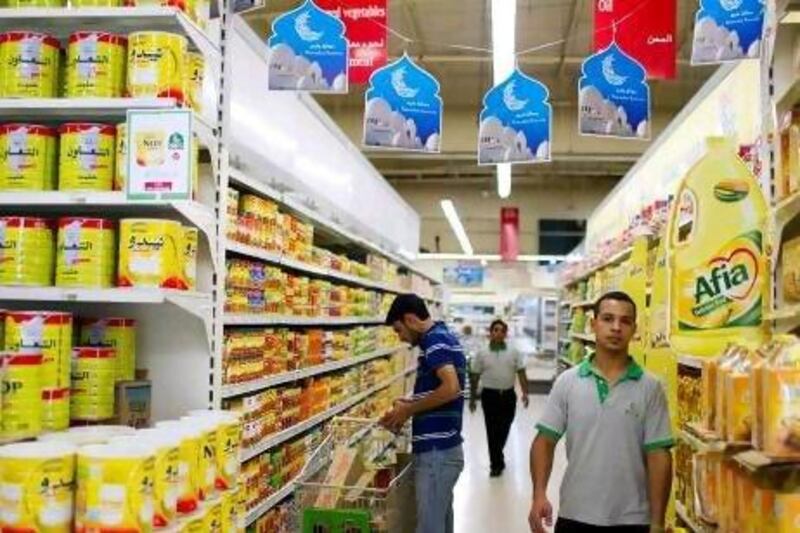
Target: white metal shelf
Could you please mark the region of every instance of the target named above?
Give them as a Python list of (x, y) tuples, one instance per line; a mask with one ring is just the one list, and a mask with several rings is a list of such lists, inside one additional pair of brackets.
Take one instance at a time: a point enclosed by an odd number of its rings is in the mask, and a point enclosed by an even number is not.
[(230, 240), (228, 240), (226, 249), (230, 252), (271, 263), (277, 266), (281, 266), (301, 272), (366, 288), (380, 290), (385, 292), (400, 293), (401, 289), (393, 288), (386, 284), (337, 271), (294, 259), (287, 256)]
[(226, 314), (223, 319), (224, 325), (261, 326), (281, 325), (290, 326), (330, 326), (353, 325), (363, 324), (367, 325), (376, 324), (383, 324), (385, 320), (384, 317), (301, 317), (281, 315), (237, 314)]
[(241, 461), (245, 462), (279, 445), (345, 411), (359, 403), (377, 392), (390, 386), (401, 379), (405, 378), (412, 369), (406, 369), (405, 371), (389, 378), (360, 393), (346, 401), (287, 429), (270, 436), (258, 444), (242, 450), (241, 455)]
[(47, 33), (64, 41), (73, 31), (84, 30), (98, 30), (126, 34), (136, 31), (162, 31), (181, 34), (187, 37), (191, 47), (201, 52), (208, 59), (217, 61), (221, 59), (220, 48), (211, 37), (177, 8), (153, 6), (94, 8), (47, 7), (0, 9), (0, 31), (28, 29)]
[(588, 342), (594, 343), (596, 340), (594, 335), (592, 334), (570, 333), (570, 337), (576, 339)]
[(362, 355), (297, 370), (282, 373), (265, 378), (239, 384), (224, 385), (222, 391), (223, 399), (248, 394), (279, 385), (334, 371), (359, 365), (394, 353), (407, 346), (401, 345), (394, 347), (381, 349)]

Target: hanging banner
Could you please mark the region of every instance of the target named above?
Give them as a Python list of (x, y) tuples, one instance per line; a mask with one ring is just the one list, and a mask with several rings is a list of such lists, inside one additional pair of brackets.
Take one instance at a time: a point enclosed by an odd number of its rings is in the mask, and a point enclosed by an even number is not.
[(526, 163), (547, 162), (551, 160), (551, 106), (548, 102), (549, 92), (546, 86), (516, 69), (509, 78), (488, 91), (483, 100), (483, 109), (479, 116), (478, 165), (488, 165), (502, 163)]
[(650, 139), (650, 92), (644, 68), (634, 59), (625, 53), (615, 42), (608, 47), (585, 60), (582, 67), (582, 76), (579, 82), (579, 132), (583, 135), (640, 139)]
[(324, 93), (346, 93), (348, 89), (347, 75), (348, 61), (348, 44), (344, 36), (345, 28), (343, 23), (336, 17), (322, 10), (311, 0), (306, 0), (301, 6), (277, 18), (272, 24), (273, 34), (269, 39), (268, 86), (270, 90), (306, 91)]
[(747, 58), (760, 58), (765, 12), (765, 0), (701, 0), (695, 19), (695, 24), (692, 54), (692, 65), (715, 64)]
[(519, 254), (519, 209), (516, 207), (501, 207), (500, 248), (500, 253), (502, 261), (515, 261)]
[[(676, 29), (677, 13), (676, 0), (648, 0), (646, 8), (642, 8), (642, 0), (594, 0), (594, 51), (603, 50), (614, 40), (642, 65), (651, 79), (674, 79), (676, 74), (676, 49), (677, 33)], [(614, 27), (616, 22), (616, 37)]]
[(316, 0), (319, 6), (343, 21), (346, 28), (345, 34), (349, 44), (349, 82), (355, 84), (364, 84), (368, 82), (371, 75), (375, 70), (384, 66), (388, 60), (388, 17), (387, 0)]
[(440, 152), (443, 102), (439, 95), (440, 85), (434, 77), (414, 63), (408, 56), (403, 57), (385, 67), (374, 72), (370, 80), (370, 86), (365, 95), (365, 107), (363, 143), (365, 147), (376, 147), (396, 150), (417, 151), (436, 153)]

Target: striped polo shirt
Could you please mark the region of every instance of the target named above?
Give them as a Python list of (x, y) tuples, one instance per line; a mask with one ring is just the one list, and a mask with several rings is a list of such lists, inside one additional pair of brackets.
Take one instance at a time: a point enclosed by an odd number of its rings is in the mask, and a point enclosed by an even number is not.
[(441, 450), (452, 448), (462, 443), (461, 431), (462, 427), (463, 397), (466, 373), (466, 361), (463, 350), (457, 338), (448, 329), (443, 322), (437, 322), (422, 337), (419, 345), (420, 351), (413, 399), (420, 399), (431, 393), (442, 384), (435, 372), (441, 367), (450, 364), (455, 368), (458, 377), (461, 393), (458, 398), (433, 410), (417, 414), (413, 417), (412, 428), (413, 453), (422, 453), (436, 449)]

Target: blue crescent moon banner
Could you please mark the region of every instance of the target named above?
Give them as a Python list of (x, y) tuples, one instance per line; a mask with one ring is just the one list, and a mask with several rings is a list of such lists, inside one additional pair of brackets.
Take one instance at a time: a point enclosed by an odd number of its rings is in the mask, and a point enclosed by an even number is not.
[(488, 91), (483, 100), (483, 109), (479, 116), (478, 165), (491, 165), (503, 163), (530, 163), (547, 162), (551, 160), (552, 114), (551, 106), (548, 102), (549, 94), (547, 87), (535, 79), (516, 69), (509, 78)]
[(623, 51), (615, 41), (606, 48), (583, 61), (582, 76), (579, 82), (579, 133), (584, 135), (647, 140), (650, 136), (650, 90), (646, 80), (646, 72), (643, 66)]
[(365, 109), (363, 131), (363, 145), (367, 147), (397, 150), (437, 153), (441, 151), (442, 119), (443, 103), (440, 95), (440, 85), (436, 78), (413, 62), (408, 56), (404, 54), (402, 58), (374, 72), (370, 79), (370, 86), (365, 95)]
[(269, 90), (304, 91), (326, 93), (348, 93), (348, 43), (345, 37), (345, 26), (338, 18), (321, 9), (311, 0), (306, 0), (301, 6), (277, 18), (272, 24), (273, 34), (269, 39), (268, 84)]
[(695, 19), (692, 54), (692, 64), (714, 64), (749, 58), (760, 58), (765, 15), (765, 0), (701, 0)]

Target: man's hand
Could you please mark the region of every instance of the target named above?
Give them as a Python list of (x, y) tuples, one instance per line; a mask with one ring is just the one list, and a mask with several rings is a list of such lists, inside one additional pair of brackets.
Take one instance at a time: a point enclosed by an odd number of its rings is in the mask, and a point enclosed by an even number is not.
[(380, 419), (379, 424), (392, 432), (398, 433), (411, 415), (409, 404), (403, 401), (396, 401), (392, 410), (388, 412)]
[(529, 406), (529, 398), (527, 394), (523, 393), (522, 396), (522, 403), (525, 409), (527, 409)]
[(529, 523), (532, 533), (547, 533), (545, 527), (552, 527), (553, 523), (553, 509), (548, 499), (544, 496), (542, 497), (534, 497), (534, 498), (529, 516)]

